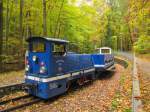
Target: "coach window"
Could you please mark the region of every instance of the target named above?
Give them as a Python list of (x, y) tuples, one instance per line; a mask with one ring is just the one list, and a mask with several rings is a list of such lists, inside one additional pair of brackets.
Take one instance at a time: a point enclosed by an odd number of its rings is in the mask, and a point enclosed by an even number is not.
[(52, 50), (53, 55), (57, 56), (61, 56), (65, 54), (66, 50), (64, 49), (66, 49), (64, 44), (55, 44), (57, 43), (53, 44), (53, 52)]
[(106, 54), (110, 54), (110, 49), (101, 49), (101, 53)]

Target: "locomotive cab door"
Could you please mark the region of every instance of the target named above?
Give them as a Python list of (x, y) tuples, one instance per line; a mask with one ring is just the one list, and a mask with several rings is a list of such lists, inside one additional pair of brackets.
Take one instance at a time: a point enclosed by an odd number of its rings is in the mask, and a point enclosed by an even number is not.
[(59, 43), (55, 42), (55, 44), (53, 41), (52, 46), (52, 51), (53, 65), (54, 74), (57, 75), (63, 75), (66, 71), (66, 62), (65, 64), (66, 60), (66, 56), (67, 54), (66, 45), (68, 44), (64, 43)]

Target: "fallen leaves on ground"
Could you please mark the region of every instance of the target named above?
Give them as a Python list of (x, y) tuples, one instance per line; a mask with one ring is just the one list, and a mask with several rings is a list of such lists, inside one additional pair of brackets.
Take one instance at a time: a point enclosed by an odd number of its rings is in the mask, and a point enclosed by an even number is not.
[(144, 111), (146, 112), (150, 112), (150, 74), (144, 73), (140, 68), (141, 67), (137, 67), (139, 68), (139, 71), (138, 72), (140, 76), (139, 80), (140, 78), (140, 83), (141, 97), (142, 102)]
[(112, 112), (130, 112), (132, 111), (131, 108), (132, 90), (132, 78), (131, 69), (131, 65), (129, 62), (129, 65), (127, 69), (125, 70), (124, 71), (121, 76), (120, 83), (120, 85), (117, 91), (115, 96), (114, 97), (112, 101), (112, 103), (111, 107), (109, 111)]
[(0, 86), (13, 84), (22, 82), (24, 78), (24, 70), (20, 70), (22, 71), (14, 71), (10, 72), (0, 73)]

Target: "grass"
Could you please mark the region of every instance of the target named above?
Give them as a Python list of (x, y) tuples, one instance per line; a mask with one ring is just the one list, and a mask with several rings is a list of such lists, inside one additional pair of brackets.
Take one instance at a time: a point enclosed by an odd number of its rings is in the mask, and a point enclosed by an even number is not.
[(117, 91), (115, 96), (113, 100), (112, 101), (111, 106), (111, 110), (116, 110), (119, 105), (119, 101), (118, 100), (120, 97), (120, 93), (121, 92)]
[(132, 109), (130, 108), (126, 108), (128, 109), (124, 109), (123, 112), (132, 112)]
[(125, 78), (126, 78), (125, 75), (122, 75), (120, 79), (120, 83), (121, 85), (124, 84)]

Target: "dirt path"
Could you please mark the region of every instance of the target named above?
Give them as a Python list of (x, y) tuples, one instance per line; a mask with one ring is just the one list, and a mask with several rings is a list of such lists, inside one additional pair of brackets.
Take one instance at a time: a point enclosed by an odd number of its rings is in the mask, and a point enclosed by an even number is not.
[(150, 75), (150, 62), (139, 58), (137, 58), (137, 63), (140, 69), (145, 73)]
[[(116, 65), (116, 72), (111, 74), (105, 74), (105, 76), (95, 81), (91, 84), (89, 84), (83, 87), (80, 87), (74, 88), (69, 92), (57, 98), (51, 99), (43, 104), (42, 103), (41, 107), (37, 106), (34, 107), (31, 107), (35, 109), (33, 110), (29, 109), (30, 108), (23, 110), (26, 112), (48, 112), (107, 112), (109, 109), (111, 105), (111, 102), (115, 93), (119, 86), (119, 80), (122, 73), (124, 69), (120, 65)], [(38, 108), (36, 110), (35, 107)]]

